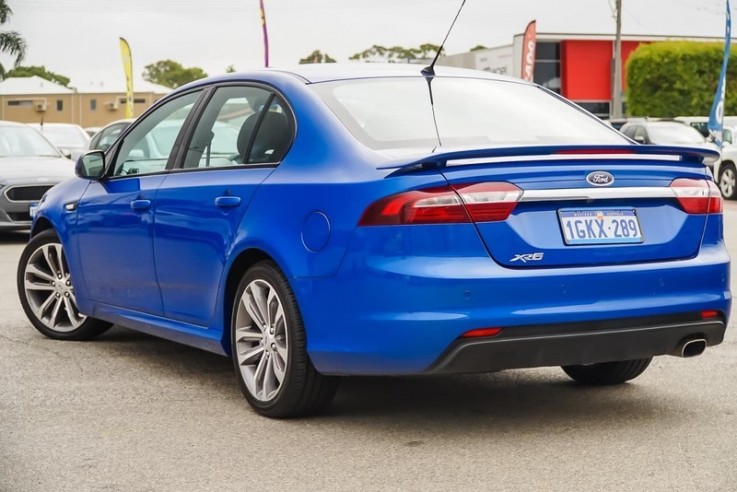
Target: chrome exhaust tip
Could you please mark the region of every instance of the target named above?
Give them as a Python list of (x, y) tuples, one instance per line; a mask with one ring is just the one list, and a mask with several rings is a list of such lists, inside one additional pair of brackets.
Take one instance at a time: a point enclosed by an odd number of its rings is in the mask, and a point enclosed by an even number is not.
[(707, 342), (706, 339), (699, 337), (691, 337), (682, 339), (677, 346), (668, 354), (671, 355), (686, 358), (695, 357), (702, 354), (705, 350), (707, 346)]

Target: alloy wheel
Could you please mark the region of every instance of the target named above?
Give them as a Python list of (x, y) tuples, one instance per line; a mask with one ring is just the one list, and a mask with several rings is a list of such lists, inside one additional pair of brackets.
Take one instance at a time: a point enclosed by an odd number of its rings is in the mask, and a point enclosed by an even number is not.
[(735, 192), (735, 187), (737, 184), (737, 176), (733, 167), (728, 166), (722, 171), (719, 181), (719, 186), (723, 196), (726, 197), (732, 197)]
[(24, 270), (24, 292), (30, 308), (40, 322), (47, 328), (56, 332), (67, 333), (79, 328), (87, 318), (78, 311), (71, 277), (66, 262), (61, 244), (57, 243), (48, 243), (40, 246), (31, 254)]
[(237, 361), (243, 380), (249, 393), (260, 402), (272, 401), (278, 394), (283, 384), (287, 369), (289, 342), (287, 322), (283, 305), (275, 288), (263, 279), (255, 279), (248, 284), (238, 302), (235, 324), (235, 348)]

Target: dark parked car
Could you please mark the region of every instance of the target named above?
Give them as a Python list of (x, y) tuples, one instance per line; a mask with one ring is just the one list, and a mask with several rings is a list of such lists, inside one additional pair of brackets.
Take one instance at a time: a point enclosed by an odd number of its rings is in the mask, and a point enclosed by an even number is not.
[(537, 85), (488, 73), (440, 67), (433, 73), (413, 65), (326, 65), (250, 72), (200, 80), (170, 93), (129, 126), (106, 152), (92, 151), (77, 162), (78, 176), (48, 191), (39, 207), (31, 238), (20, 258), (17, 284), (22, 306), (33, 326), (50, 338), (79, 341), (100, 335), (114, 323), (232, 357), (238, 384), (255, 411), (275, 418), (314, 413), (329, 403), (341, 375), (407, 375), (487, 372), (510, 368), (558, 366), (582, 384), (619, 384), (641, 375), (655, 355), (695, 356), (722, 342), (730, 312), (729, 259), (722, 236), (722, 199), (704, 164), (719, 155), (709, 149), (637, 145), (595, 117)]

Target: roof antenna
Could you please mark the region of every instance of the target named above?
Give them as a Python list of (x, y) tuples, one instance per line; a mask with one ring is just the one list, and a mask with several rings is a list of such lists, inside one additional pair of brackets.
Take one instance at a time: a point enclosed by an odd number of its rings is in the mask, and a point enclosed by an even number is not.
[(457, 13), (447, 33), (436, 54), (431, 64), (421, 70), (422, 75), (427, 77), (431, 77), (435, 75), (434, 66), (438, 59), (444, 47), (445, 42), (447, 41), (448, 37), (454, 26), (456, 21), (466, 2), (466, 0), (463, 0)]

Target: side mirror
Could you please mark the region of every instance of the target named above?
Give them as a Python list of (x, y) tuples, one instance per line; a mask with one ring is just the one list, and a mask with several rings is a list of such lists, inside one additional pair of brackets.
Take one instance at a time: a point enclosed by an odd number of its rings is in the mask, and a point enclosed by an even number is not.
[(643, 144), (647, 143), (646, 142), (645, 138), (641, 135), (638, 135), (634, 137), (634, 140), (638, 143)]
[(105, 165), (104, 153), (101, 151), (91, 151), (79, 157), (76, 163), (75, 170), (76, 175), (82, 178), (95, 180), (101, 178), (104, 173)]

